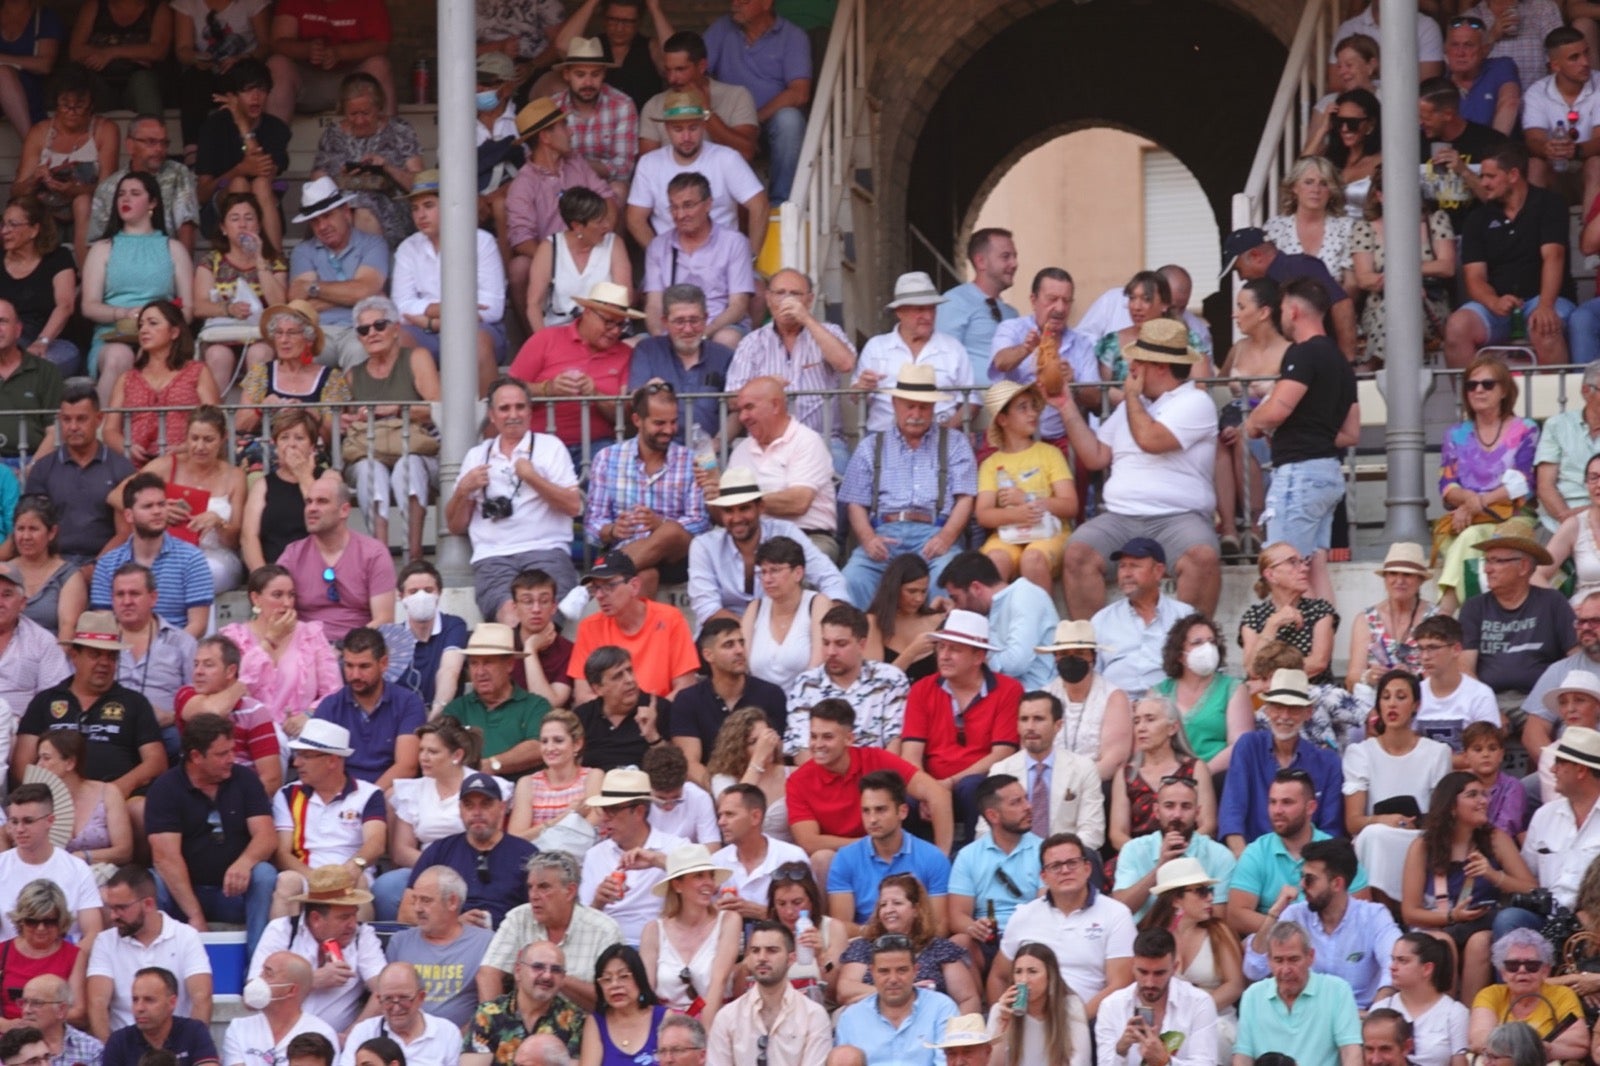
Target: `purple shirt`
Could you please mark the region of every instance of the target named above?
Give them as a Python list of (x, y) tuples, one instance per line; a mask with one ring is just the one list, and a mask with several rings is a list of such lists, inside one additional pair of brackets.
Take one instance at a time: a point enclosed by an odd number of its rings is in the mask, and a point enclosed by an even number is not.
[(338, 644), (352, 629), (372, 624), (370, 601), (373, 596), (393, 592), (397, 588), (396, 572), (387, 546), (373, 537), (352, 531), (347, 545), (333, 571), (332, 585), (323, 577), (327, 566), (312, 537), (291, 541), (277, 562), (291, 573), (296, 587), (297, 609), (300, 620), (320, 622), (328, 641)]
[(1442, 443), (1439, 486), (1441, 495), (1453, 484), (1473, 492), (1486, 493), (1501, 486), (1504, 473), (1514, 470), (1521, 474), (1528, 488), (1521, 496), (1532, 497), (1535, 478), (1535, 455), (1540, 432), (1538, 425), (1529, 419), (1512, 417), (1503, 421), (1499, 435), (1489, 447), (1484, 446), (1478, 436), (1475, 423), (1470, 419), (1453, 426), (1445, 435)]
[(717, 19), (704, 33), (711, 76), (720, 81), (740, 85), (749, 90), (758, 109), (763, 108), (793, 81), (813, 78), (809, 38), (803, 30), (781, 17), (753, 43), (748, 42), (743, 31), (726, 15)]
[(539, 242), (566, 228), (560, 217), (558, 203), (561, 192), (568, 187), (579, 186), (590, 189), (608, 201), (615, 201), (615, 192), (607, 181), (599, 177), (583, 157), (575, 152), (561, 161), (557, 172), (553, 173), (529, 161), (520, 168), (508, 188), (506, 202), (508, 241), (512, 248), (527, 241)]
[(1527, 828), (1526, 806), (1527, 800), (1527, 791), (1520, 780), (1501, 772), (1497, 777), (1490, 795), (1488, 815), (1490, 824), (1515, 838)]
[(663, 292), (673, 284), (694, 284), (705, 293), (708, 320), (713, 320), (725, 311), (732, 293), (753, 294), (755, 290), (749, 239), (737, 230), (719, 226), (713, 222), (708, 240), (696, 250), (683, 250), (677, 229), (666, 230), (652, 240), (646, 252), (643, 289), (646, 293)]

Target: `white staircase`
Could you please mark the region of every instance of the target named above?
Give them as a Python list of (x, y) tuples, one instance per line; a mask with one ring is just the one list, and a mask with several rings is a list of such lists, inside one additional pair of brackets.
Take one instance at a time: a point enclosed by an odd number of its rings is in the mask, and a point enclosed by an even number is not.
[(801, 270), (814, 280), (830, 320), (837, 322), (854, 340), (859, 327), (876, 319), (868, 309), (876, 299), (875, 250), (866, 245), (873, 231), (876, 191), (873, 178), (878, 107), (867, 91), (873, 55), (867, 35), (867, 0), (840, 0), (815, 91), (798, 168), (789, 201), (777, 208), (782, 265)]

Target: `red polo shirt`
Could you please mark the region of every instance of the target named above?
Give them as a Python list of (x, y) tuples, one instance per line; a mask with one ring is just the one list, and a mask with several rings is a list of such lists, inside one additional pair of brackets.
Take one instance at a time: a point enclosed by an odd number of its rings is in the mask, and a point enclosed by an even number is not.
[[(510, 366), (509, 375), (530, 384), (551, 380), (568, 370), (579, 370), (594, 379), (597, 398), (626, 394), (632, 349), (620, 342), (601, 352), (594, 352), (579, 338), (577, 322), (569, 324), (540, 330), (523, 345)], [(570, 397), (555, 403), (554, 434), (570, 447), (581, 444), (581, 404)], [(615, 435), (612, 404), (591, 403), (589, 407), (590, 441), (609, 442)], [(549, 432), (545, 401), (536, 398), (533, 405), (532, 428), (537, 432)]]
[(922, 741), (925, 745), (923, 763), (928, 773), (937, 780), (956, 776), (990, 753), (995, 744), (1007, 744), (1014, 748), (1020, 746), (1017, 723), (1017, 713), (1023, 689), (1019, 682), (1005, 675), (996, 675), (986, 667), (983, 671), (987, 690), (967, 708), (963, 717), (963, 730), (957, 732), (951, 694), (942, 686), (942, 679), (936, 674), (923, 678), (911, 686), (908, 695), (901, 741)]
[(918, 771), (914, 765), (884, 749), (852, 746), (849, 753), (849, 765), (843, 774), (834, 774), (812, 760), (797, 768), (785, 783), (789, 824), (807, 821), (816, 821), (822, 834), (858, 839), (866, 835), (861, 816), (860, 779), (867, 774), (880, 770), (894, 770), (907, 784)]

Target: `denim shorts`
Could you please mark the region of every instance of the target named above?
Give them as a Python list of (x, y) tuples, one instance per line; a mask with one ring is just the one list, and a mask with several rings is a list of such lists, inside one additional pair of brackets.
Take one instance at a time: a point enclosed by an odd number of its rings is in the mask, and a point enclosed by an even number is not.
[[(1493, 314), (1483, 305), (1475, 301), (1468, 301), (1461, 309), (1470, 311), (1479, 317), (1488, 331), (1488, 343), (1492, 345), (1506, 344), (1509, 340), (1510, 332), (1510, 317)], [(1558, 298), (1556, 304), (1557, 313), (1564, 327), (1574, 309), (1574, 305), (1565, 298)], [(1538, 308), (1540, 301), (1538, 295), (1524, 302), (1523, 309), (1525, 316), (1530, 315)]]
[(1326, 458), (1285, 464), (1274, 468), (1272, 482), (1267, 494), (1264, 518), (1268, 541), (1285, 541), (1308, 558), (1313, 551), (1330, 549), (1334, 513), (1346, 490), (1338, 458)]

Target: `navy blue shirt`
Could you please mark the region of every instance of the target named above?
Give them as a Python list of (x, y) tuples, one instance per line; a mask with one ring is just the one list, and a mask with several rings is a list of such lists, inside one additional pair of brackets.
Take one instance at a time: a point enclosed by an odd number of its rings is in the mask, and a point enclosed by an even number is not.
[(348, 685), (325, 698), (318, 707), (314, 716), (337, 724), (349, 730), (354, 753), (346, 759), (347, 771), (355, 777), (375, 784), (392, 765), (399, 737), (413, 735), (415, 730), (425, 724), (427, 715), (421, 697), (412, 689), (384, 682), (382, 695), (370, 715), (364, 711), (356, 701)]
[[(709, 340), (702, 341), (699, 362), (687, 369), (672, 346), (670, 336), (649, 336), (634, 349), (629, 372), (629, 390), (635, 390), (656, 378), (669, 383), (678, 394), (718, 393), (724, 390), (728, 371), (733, 357), (733, 350)], [(708, 436), (716, 437), (720, 426), (717, 398), (709, 397), (694, 400), (694, 420)], [(679, 441), (687, 443), (690, 422), (684, 410), (689, 401), (679, 400)]]
[(171, 1020), (170, 1033), (160, 1049), (153, 1048), (135, 1024), (113, 1031), (105, 1045), (102, 1062), (103, 1066), (137, 1066), (143, 1055), (150, 1050), (166, 1050), (175, 1054), (179, 1066), (201, 1066), (218, 1063), (219, 1057), (208, 1026), (195, 1019), (175, 1015)]
[(162, 773), (148, 788), (145, 808), (146, 834), (178, 833), (183, 859), (193, 885), (221, 886), (227, 868), (241, 856), (250, 841), (248, 818), (272, 816), (271, 801), (253, 769), (234, 765), (231, 775), (217, 786), (215, 800), (193, 785), (182, 765)]
[(782, 736), (787, 726), (787, 698), (783, 690), (776, 685), (752, 675), (746, 675), (743, 693), (733, 706), (728, 706), (717, 693), (710, 678), (706, 678), (683, 690), (673, 697), (673, 736), (698, 736), (702, 746), (702, 763), (709, 759), (714, 748), (717, 735), (729, 714), (740, 707), (751, 706), (762, 710), (770, 726)]
[(420, 695), (425, 707), (430, 706), (435, 698), (437, 673), (444, 653), (449, 648), (465, 648), (470, 631), (465, 620), (457, 616), (441, 613), (438, 617), (439, 630), (425, 641), (417, 641), (407, 622), (385, 623), (377, 627), (384, 637), (389, 653), (389, 666), (385, 673), (385, 681), (408, 688)]
[[(447, 865), (460, 874), (467, 886), (467, 896), (461, 911), (480, 909), (490, 913), (492, 927), (497, 927), (509, 909), (527, 902), (525, 862), (539, 850), (526, 840), (507, 834), (486, 854), (471, 845), (465, 833), (443, 837), (428, 846), (413, 866), (408, 887), (413, 886), (422, 872), (434, 865)], [(488, 858), (480, 875), (480, 856)]]

